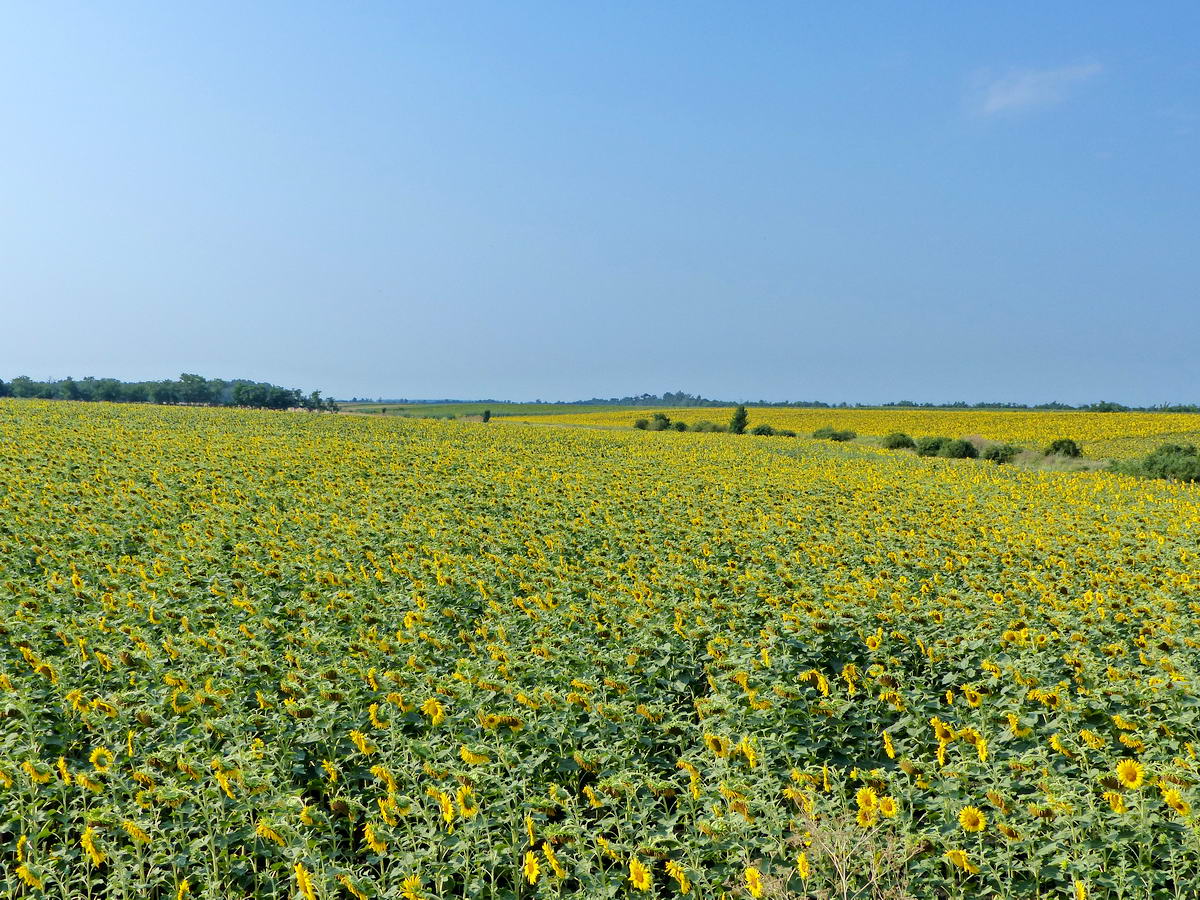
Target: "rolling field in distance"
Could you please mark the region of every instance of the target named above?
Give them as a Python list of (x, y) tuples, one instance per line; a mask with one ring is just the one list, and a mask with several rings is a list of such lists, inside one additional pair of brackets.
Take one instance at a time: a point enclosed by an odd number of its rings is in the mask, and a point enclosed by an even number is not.
[[(989, 440), (1012, 442), (1037, 450), (1056, 438), (1071, 437), (1083, 445), (1085, 455), (1096, 458), (1127, 458), (1144, 454), (1161, 444), (1171, 442), (1200, 443), (1200, 414), (1128, 412), (1116, 413), (1031, 411), (919, 410), (896, 408), (864, 409), (814, 409), (749, 407), (751, 425), (766, 423), (774, 427), (790, 429), (805, 437), (821, 427), (852, 430), (863, 436), (880, 436), (897, 431), (916, 437), (927, 435), (957, 437), (976, 436)], [(522, 421), (597, 426), (632, 426), (634, 420), (662, 411), (672, 419), (691, 424), (704, 420), (727, 425), (734, 408), (686, 408), (674, 409), (625, 409), (570, 413), (546, 417), (522, 414), (514, 417)]]
[(457, 403), (389, 403), (363, 402), (355, 403), (347, 402), (339, 404), (342, 411), (350, 413), (379, 414), (397, 416), (420, 418), (447, 418), (479, 416), (489, 409), (494, 417), (558, 415), (563, 414), (588, 414), (614, 410), (612, 405), (467, 402)]
[[(526, 427), (365, 416), (0, 400), (0, 893), (6, 897), (170, 898), (708, 897), (1183, 897), (1200, 878), (1200, 683), (1200, 487), (1100, 473), (1064, 474), (890, 452), (869, 446), (689, 433)], [(862, 432), (975, 433), (1015, 440), (1145, 441), (1164, 427), (1198, 427), (1184, 415), (751, 410), (751, 417), (806, 431), (829, 424)], [(671, 414), (727, 421), (724, 411), (697, 408)]]

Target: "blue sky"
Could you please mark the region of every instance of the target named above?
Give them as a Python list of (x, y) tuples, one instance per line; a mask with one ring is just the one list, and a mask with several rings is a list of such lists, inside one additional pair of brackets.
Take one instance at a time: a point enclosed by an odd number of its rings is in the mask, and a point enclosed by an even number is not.
[(726, 398), (848, 400), (1200, 401), (1200, 3), (829, 4), (767, 3), (265, 3), (8, 4), (0, 12), (0, 307), (0, 376), (162, 378), (184, 372), (268, 380), (342, 395), (572, 399), (680, 389)]

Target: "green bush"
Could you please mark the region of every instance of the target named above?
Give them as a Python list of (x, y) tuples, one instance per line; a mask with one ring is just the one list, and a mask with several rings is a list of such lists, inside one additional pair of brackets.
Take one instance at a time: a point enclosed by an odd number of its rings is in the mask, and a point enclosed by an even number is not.
[(681, 432), (687, 431), (688, 427), (686, 423), (682, 421), (678, 421), (673, 422), (671, 427), (676, 431)]
[(745, 434), (749, 419), (745, 405), (739, 405), (733, 414), (728, 429), (729, 432), (735, 434)]
[(1143, 459), (1116, 463), (1112, 466), (1115, 471), (1144, 477), (1196, 482), (1200, 482), (1200, 453), (1194, 445), (1168, 444), (1158, 447)]
[(768, 424), (763, 423), (756, 426), (751, 430), (751, 434), (759, 436), (772, 436), (776, 434), (776, 432), (774, 428)]
[(671, 425), (671, 420), (665, 413), (653, 413), (649, 423), (648, 430), (653, 431), (660, 431), (667, 430)]
[(707, 420), (700, 420), (693, 424), (690, 430), (696, 432), (703, 432), (707, 433), (720, 432), (724, 432), (727, 428)]
[(640, 418), (635, 421), (633, 427), (640, 430), (647, 430), (649, 425), (649, 421), (645, 418)]
[(1009, 444), (991, 444), (984, 448), (980, 455), (982, 459), (992, 461), (998, 464), (1004, 464), (1011, 463), (1014, 458), (1021, 452), (1021, 448), (1017, 446)]
[(978, 450), (971, 442), (963, 439), (953, 439), (943, 443), (936, 454), (940, 457), (957, 459), (974, 458), (978, 457)]
[(887, 449), (898, 449), (913, 448), (916, 444), (909, 435), (899, 432), (893, 432), (884, 437), (882, 441), (882, 446)]
[(950, 438), (940, 437), (926, 436), (916, 440), (915, 445), (916, 452), (920, 456), (937, 456), (940, 452), (942, 446), (950, 441)]
[(1079, 445), (1073, 439), (1065, 438), (1059, 438), (1048, 445), (1043, 454), (1049, 456), (1054, 455), (1066, 457), (1075, 458), (1082, 456), (1082, 451)]
[(819, 439), (826, 439), (838, 442), (846, 442), (855, 439), (857, 436), (856, 432), (849, 430), (836, 430), (829, 426), (818, 429), (812, 433), (812, 437)]
[(775, 435), (778, 436), (795, 438), (798, 434), (794, 431), (789, 429), (775, 429)]

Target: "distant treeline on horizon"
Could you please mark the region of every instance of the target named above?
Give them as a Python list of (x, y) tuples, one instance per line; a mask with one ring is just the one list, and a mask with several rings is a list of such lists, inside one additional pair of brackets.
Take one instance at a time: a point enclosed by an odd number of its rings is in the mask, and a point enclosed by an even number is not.
[(284, 388), (273, 384), (242, 379), (227, 380), (206, 378), (196, 374), (182, 373), (178, 380), (126, 382), (113, 378), (86, 377), (78, 381), (71, 377), (37, 382), (27, 376), (19, 376), (7, 383), (0, 379), (0, 397), (87, 401), (251, 407), (276, 410), (299, 408), (311, 410), (336, 410), (339, 406), (331, 399), (323, 399), (316, 390), (306, 395), (300, 390)]
[(755, 407), (836, 409), (867, 409), (890, 408), (1010, 410), (1112, 412), (1136, 411), (1147, 412), (1200, 413), (1200, 404), (1162, 404), (1150, 406), (1131, 406), (1109, 401), (1102, 401), (1076, 406), (1059, 402), (1028, 404), (1008, 402), (981, 402), (972, 404), (962, 401), (942, 403), (903, 401), (875, 404), (828, 403), (821, 401), (734, 401), (710, 399), (681, 392), (665, 392), (661, 395), (646, 394), (616, 398), (597, 398), (569, 401), (505, 401), (490, 399), (481, 400), (380, 398), (375, 400), (354, 397), (349, 402), (405, 404), (409, 405), (471, 403), (491, 403), (501, 406), (508, 404), (529, 403), (553, 406), (591, 406), (704, 407), (730, 407), (742, 404)]

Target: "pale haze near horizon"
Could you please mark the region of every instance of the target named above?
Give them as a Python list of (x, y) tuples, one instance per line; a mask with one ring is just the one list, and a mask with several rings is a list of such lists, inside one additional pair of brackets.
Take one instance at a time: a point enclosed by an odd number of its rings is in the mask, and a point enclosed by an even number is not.
[(569, 400), (681, 389), (723, 399), (948, 400), (1200, 402), (1200, 165), (1200, 5), (1012, 4), (988, 9), (951, 4), (842, 4), (825, 9), (788, 4), (7, 4), (0, 20), (0, 198), (0, 376), (166, 378), (186, 372), (264, 380), (332, 395)]

